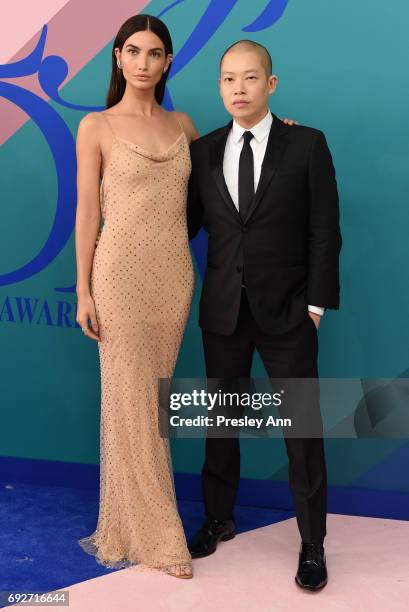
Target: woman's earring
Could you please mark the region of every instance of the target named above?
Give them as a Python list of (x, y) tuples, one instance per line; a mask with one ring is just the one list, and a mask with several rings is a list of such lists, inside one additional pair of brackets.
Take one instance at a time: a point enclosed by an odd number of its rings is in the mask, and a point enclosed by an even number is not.
[(117, 60), (117, 66), (120, 70), (122, 67), (119, 60)]

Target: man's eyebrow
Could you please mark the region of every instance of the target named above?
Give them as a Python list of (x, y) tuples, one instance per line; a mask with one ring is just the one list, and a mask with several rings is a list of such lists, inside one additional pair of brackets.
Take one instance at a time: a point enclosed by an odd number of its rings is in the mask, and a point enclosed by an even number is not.
[[(244, 75), (245, 74), (252, 72), (256, 72), (256, 73), (260, 72), (260, 70), (255, 68), (256, 69), (251, 69), (244, 71)], [(224, 75), (231, 74), (235, 74), (234, 72), (228, 71), (223, 71), (222, 74)]]

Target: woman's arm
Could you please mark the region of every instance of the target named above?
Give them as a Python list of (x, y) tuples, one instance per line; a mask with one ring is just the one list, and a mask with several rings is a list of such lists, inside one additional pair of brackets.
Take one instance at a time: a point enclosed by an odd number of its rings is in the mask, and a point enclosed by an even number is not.
[[(90, 318), (94, 329), (97, 325), (90, 288), (90, 276), (93, 260), (97, 235), (99, 231), (101, 216), (99, 196), (101, 164), (102, 159), (99, 135), (100, 131), (100, 119), (96, 113), (90, 113), (81, 120), (78, 128), (76, 145), (77, 163), (77, 202), (75, 232), (75, 237), (77, 272), (77, 281), (76, 288), (79, 305), (77, 322), (88, 328), (88, 317)], [(89, 330), (87, 335), (96, 339), (95, 335)]]

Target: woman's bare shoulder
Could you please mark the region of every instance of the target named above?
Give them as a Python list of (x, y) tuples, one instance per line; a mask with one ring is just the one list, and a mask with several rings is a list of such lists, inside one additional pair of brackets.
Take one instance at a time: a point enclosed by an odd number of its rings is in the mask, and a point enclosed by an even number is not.
[(91, 133), (99, 131), (101, 124), (104, 119), (102, 115), (102, 111), (98, 112), (91, 112), (85, 115), (80, 121), (77, 128), (83, 132)]
[(199, 136), (198, 132), (194, 123), (190, 116), (186, 113), (181, 111), (172, 111), (177, 117), (181, 123), (185, 131), (188, 136), (190, 141), (196, 140)]
[(106, 119), (103, 115), (103, 111), (91, 112), (83, 116), (78, 125), (77, 137), (77, 141), (87, 143), (90, 145), (95, 146), (102, 147), (102, 143), (106, 140), (107, 130)]
[(83, 116), (79, 122), (77, 132), (77, 141), (95, 142), (94, 143), (98, 142), (100, 137), (102, 117), (100, 117), (98, 112), (92, 112)]

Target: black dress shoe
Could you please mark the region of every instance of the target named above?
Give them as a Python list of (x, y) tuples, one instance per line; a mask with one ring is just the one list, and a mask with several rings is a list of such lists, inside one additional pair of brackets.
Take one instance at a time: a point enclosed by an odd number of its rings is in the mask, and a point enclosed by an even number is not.
[(300, 549), (298, 570), (295, 579), (296, 583), (302, 588), (307, 590), (314, 591), (321, 589), (326, 585), (328, 580), (324, 548), (321, 543), (305, 543), (303, 542)]
[(208, 518), (204, 523), (201, 528), (188, 543), (188, 548), (192, 558), (198, 558), (208, 556), (216, 551), (216, 547), (219, 541), (228, 541), (236, 536), (235, 525), (233, 521), (229, 519), (224, 521), (220, 521), (216, 519)]

